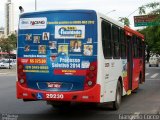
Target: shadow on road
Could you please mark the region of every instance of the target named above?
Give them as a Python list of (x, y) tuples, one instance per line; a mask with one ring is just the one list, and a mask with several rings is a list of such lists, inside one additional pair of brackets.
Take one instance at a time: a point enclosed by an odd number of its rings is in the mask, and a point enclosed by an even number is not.
[(65, 109), (56, 109), (51, 107), (51, 108), (41, 114), (24, 115), (19, 115), (19, 119), (17, 120), (37, 120), (35, 119), (42, 120), (52, 120), (50, 119), (59, 120), (69, 119), (72, 120), (102, 120), (100, 119), (106, 120), (104, 119), (109, 118), (109, 120), (115, 119), (116, 116), (118, 120), (118, 114), (112, 113), (113, 109), (112, 111), (111, 106), (105, 105), (108, 107), (104, 107), (97, 105), (99, 106), (84, 104), (74, 104), (70, 107)]
[[(82, 103), (77, 104), (73, 104), (69, 107), (64, 109), (56, 109), (52, 107), (51, 107), (45, 111), (42, 111), (42, 113), (29, 115), (21, 115), (19, 116), (19, 120), (36, 120), (34, 119), (43, 120), (52, 120), (50, 119), (59, 120), (69, 119), (72, 120), (107, 120), (105, 119), (112, 120), (118, 120), (119, 114), (122, 113), (128, 113), (123, 111), (124, 108), (130, 108), (130, 105), (134, 105), (132, 98), (133, 99), (138, 99), (136, 98), (140, 95), (137, 94), (143, 94), (144, 90), (143, 88), (139, 88), (136, 92), (132, 93), (132, 95), (128, 96), (124, 96), (122, 99), (122, 103), (120, 109), (116, 111), (112, 110), (112, 104), (110, 103), (98, 105), (92, 104), (80, 104)], [(137, 100), (134, 101), (137, 102)], [(132, 100), (132, 104), (131, 102)], [(129, 111), (128, 112), (129, 114)]]

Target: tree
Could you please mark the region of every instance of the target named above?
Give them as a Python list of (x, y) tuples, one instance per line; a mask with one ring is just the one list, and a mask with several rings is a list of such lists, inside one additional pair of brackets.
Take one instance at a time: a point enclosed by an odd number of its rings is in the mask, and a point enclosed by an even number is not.
[[(123, 25), (129, 26), (130, 24), (130, 22), (128, 18), (130, 15), (134, 13), (138, 10), (139, 12), (139, 14), (145, 14), (147, 9), (152, 9), (152, 11), (146, 14), (158, 14), (160, 14), (160, 3), (158, 2), (151, 2), (153, 3), (149, 3), (145, 5), (143, 5), (141, 6), (126, 17), (119, 17), (119, 21), (123, 23), (125, 24)], [(159, 19), (158, 17), (157, 20)]]
[[(9, 62), (10, 60), (10, 51), (14, 50), (16, 48), (17, 44), (17, 36), (14, 34), (12, 34), (7, 37), (9, 38), (1, 38), (0, 41), (0, 46), (1, 50), (8, 53), (9, 55)], [(10, 61), (9, 63), (9, 70), (10, 68)]]
[(151, 9), (153, 10), (148, 13), (147, 14), (160, 14), (160, 3), (158, 2), (151, 2), (153, 3), (149, 3), (145, 5), (143, 5), (140, 7), (139, 8), (139, 14), (146, 14), (146, 13), (146, 9)]
[(17, 36), (14, 34), (12, 34), (7, 37), (9, 38), (1, 38), (0, 41), (1, 44), (0, 45), (2, 51), (10, 53), (10, 51), (14, 50), (15, 49), (16, 49), (17, 40)]
[(123, 25), (129, 26), (130, 24), (130, 22), (128, 18), (126, 17), (119, 17), (119, 21), (123, 23), (125, 24)]
[[(149, 26), (139, 31), (141, 32), (141, 33), (145, 35), (145, 41), (147, 45), (147, 59), (149, 59), (151, 50), (153, 53), (160, 54), (160, 26), (159, 27), (158, 25), (156, 26)], [(153, 21), (159, 23), (159, 26), (160, 24), (160, 3), (158, 2), (154, 2), (152, 3), (151, 3), (144, 5), (140, 7), (139, 8), (139, 13), (142, 14), (146, 14), (146, 12), (147, 9), (151, 9), (153, 10), (148, 13), (147, 14), (150, 15), (150, 14), (153, 15), (157, 15), (156, 19)]]

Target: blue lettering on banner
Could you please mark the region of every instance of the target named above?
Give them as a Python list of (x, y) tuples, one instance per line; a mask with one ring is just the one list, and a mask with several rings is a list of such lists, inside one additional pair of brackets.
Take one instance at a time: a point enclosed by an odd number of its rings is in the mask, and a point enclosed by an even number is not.
[(21, 21), (21, 24), (29, 24), (29, 22), (27, 21), (23, 21), (25, 20)]

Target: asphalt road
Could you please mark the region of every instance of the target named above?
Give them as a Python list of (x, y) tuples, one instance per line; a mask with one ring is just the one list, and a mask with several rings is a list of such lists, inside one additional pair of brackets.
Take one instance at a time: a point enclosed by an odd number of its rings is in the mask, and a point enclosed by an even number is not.
[(160, 113), (160, 67), (156, 68), (157, 67), (151, 67), (149, 68), (147, 64), (146, 67), (146, 81), (142, 86), (141, 84), (139, 90), (135, 93), (133, 93), (129, 96), (125, 96), (123, 97), (121, 106), (119, 110), (117, 111), (112, 111), (109, 104), (105, 105), (96, 107), (87, 105), (72, 105), (70, 108), (61, 110), (57, 110), (53, 108), (49, 105), (46, 105), (46, 103), (42, 101), (30, 102), (24, 102), (21, 100), (17, 100), (16, 97), (16, 91), (15, 86), (16, 76), (13, 74), (0, 74), (0, 115), (1, 113), (0, 120), (2, 117), (2, 119), (6, 117), (6, 116), (11, 118), (13, 117), (24, 120), (31, 120), (40, 119), (38, 120), (48, 119), (61, 120), (65, 119), (82, 120), (80, 119), (89, 120), (105, 120), (110, 119), (108, 120), (115, 119), (113, 120), (121, 119), (120, 116), (126, 114), (134, 115), (141, 114), (155, 114)]

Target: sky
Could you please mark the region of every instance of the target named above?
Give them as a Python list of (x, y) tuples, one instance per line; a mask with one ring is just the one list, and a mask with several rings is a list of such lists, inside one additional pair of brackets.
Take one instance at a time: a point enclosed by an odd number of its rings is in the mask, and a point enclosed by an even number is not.
[[(139, 15), (137, 10), (138, 8), (139, 7), (148, 3), (156, 1), (156, 2), (160, 2), (160, 0), (37, 0), (37, 11), (49, 10), (53, 10), (76, 9), (91, 9), (96, 10), (101, 13), (105, 14), (113, 19), (117, 20), (118, 22), (120, 16), (121, 17), (127, 17), (129, 14), (130, 23), (131, 21), (130, 27), (134, 29), (139, 29), (134, 27), (133, 16)], [(16, 30), (18, 28), (18, 24), (19, 10), (19, 6), (21, 6), (23, 7), (25, 12), (28, 12), (35, 11), (35, 0), (11, 0), (14, 4), (14, 19), (15, 23), (14, 24)], [(4, 7), (7, 0), (0, 0), (0, 27), (3, 26), (4, 28), (4, 15)], [(130, 13), (135, 12), (132, 14)], [(137, 11), (135, 11), (136, 9)]]

